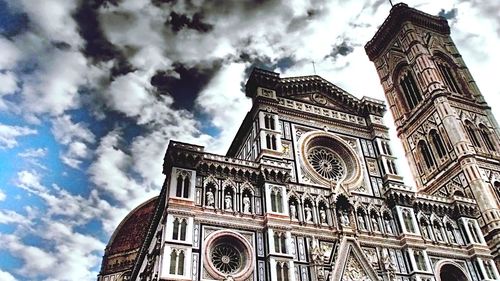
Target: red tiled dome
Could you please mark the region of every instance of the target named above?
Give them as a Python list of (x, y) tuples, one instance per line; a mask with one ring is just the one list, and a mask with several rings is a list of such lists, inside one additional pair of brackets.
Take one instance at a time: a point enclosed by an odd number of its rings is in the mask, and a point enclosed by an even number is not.
[(143, 203), (130, 212), (121, 222), (116, 229), (111, 237), (104, 254), (101, 270), (101, 275), (112, 273), (129, 269), (133, 264), (133, 262), (144, 240), (150, 222), (153, 216), (158, 197), (154, 197)]

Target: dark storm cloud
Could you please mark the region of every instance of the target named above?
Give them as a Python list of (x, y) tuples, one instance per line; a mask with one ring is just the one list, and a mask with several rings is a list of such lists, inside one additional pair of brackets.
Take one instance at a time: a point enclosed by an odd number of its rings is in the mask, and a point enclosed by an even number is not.
[(179, 14), (175, 12), (171, 12), (170, 17), (167, 23), (171, 27), (172, 31), (177, 32), (184, 28), (194, 29), (200, 32), (208, 32), (213, 29), (213, 25), (203, 22), (203, 15), (200, 13), (196, 13), (191, 17), (183, 14)]
[(182, 108), (190, 110), (193, 108), (195, 99), (200, 91), (205, 88), (212, 78), (218, 72), (221, 67), (221, 62), (215, 62), (210, 67), (202, 66), (204, 67), (196, 66), (189, 68), (182, 64), (178, 63), (174, 64), (172, 71), (165, 71), (161, 70), (156, 72), (152, 77), (150, 82), (152, 86), (156, 87), (158, 93), (171, 95), (174, 99), (173, 107), (178, 108)]
[(445, 9), (441, 9), (437, 16), (440, 16), (446, 18), (448, 20), (452, 20), (456, 18), (458, 10), (456, 9), (458, 8), (454, 8), (446, 12), (446, 10)]
[(98, 18), (98, 8), (102, 6), (111, 5), (118, 5), (120, 1), (116, 0), (90, 0), (88, 1), (83, 1), (82, 3), (73, 15), (73, 17), (78, 25), (78, 30), (80, 35), (85, 41), (84, 48), (82, 51), (85, 56), (96, 61), (97, 62), (115, 60), (115, 62), (111, 70), (111, 78), (128, 73), (134, 70), (133, 66), (128, 62), (125, 56), (118, 48), (108, 41), (101, 28)]
[(349, 42), (345, 41), (338, 45), (335, 45), (330, 53), (324, 58), (326, 58), (330, 57), (335, 60), (338, 56), (346, 56), (353, 52), (354, 50), (354, 46), (350, 45)]

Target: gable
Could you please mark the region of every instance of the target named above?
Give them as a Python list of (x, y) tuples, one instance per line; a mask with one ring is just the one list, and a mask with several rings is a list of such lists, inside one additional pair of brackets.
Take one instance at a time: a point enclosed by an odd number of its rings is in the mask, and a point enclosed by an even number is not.
[(332, 273), (331, 280), (354, 281), (378, 281), (379, 279), (376, 272), (367, 258), (359, 245), (353, 237), (344, 237), (339, 248), (338, 256)]

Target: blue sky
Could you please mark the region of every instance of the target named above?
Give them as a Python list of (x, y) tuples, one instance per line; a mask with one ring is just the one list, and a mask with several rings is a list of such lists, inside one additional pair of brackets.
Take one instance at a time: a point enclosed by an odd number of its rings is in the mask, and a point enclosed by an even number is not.
[[(73, 0), (0, 0), (0, 187), (0, 280), (95, 280), (105, 245), (117, 224), (133, 207), (158, 194), (164, 178), (161, 172), (163, 155), (170, 139), (205, 145), (208, 151), (224, 154), (251, 104), (241, 89), (253, 66), (265, 67), (288, 77), (313, 74), (312, 60), (318, 74), (358, 97), (384, 98), (375, 70), (362, 48), (386, 17), (390, 8), (388, 1), (261, 1), (257, 4), (246, 4), (241, 1), (228, 2), (224, 7), (214, 5), (212, 1), (104, 0), (77, 1)], [(407, 1), (409, 5), (432, 14), (441, 14), (449, 19), (454, 40), (490, 105), (498, 99), (500, 91), (492, 77), (500, 63), (500, 20), (497, 15), (500, 5), (497, 1)], [(399, 143), (394, 135), (393, 146), (403, 156)], [(413, 185), (407, 168), (403, 168), (408, 184)], [(500, 116), (499, 108), (492, 108), (496, 116)], [(386, 117), (387, 124), (393, 122), (389, 113)], [(404, 159), (398, 165), (405, 167)]]

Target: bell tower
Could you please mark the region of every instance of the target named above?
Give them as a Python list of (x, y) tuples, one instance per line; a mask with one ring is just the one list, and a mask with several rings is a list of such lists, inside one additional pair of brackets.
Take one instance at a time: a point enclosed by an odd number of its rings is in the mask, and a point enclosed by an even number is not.
[(500, 156), (499, 127), (462, 58), (451, 38), (449, 25), (444, 18), (429, 15), (400, 3), (392, 8), (390, 14), (372, 39), (365, 46), (366, 53), (375, 65), (390, 108), (394, 117), (397, 133), (402, 142), (410, 167), (415, 179), (418, 192), (454, 200), (460, 197), (475, 199), (479, 207), (478, 219), (485, 237), (495, 256), (500, 256), (500, 211), (499, 207), (500, 181)]

